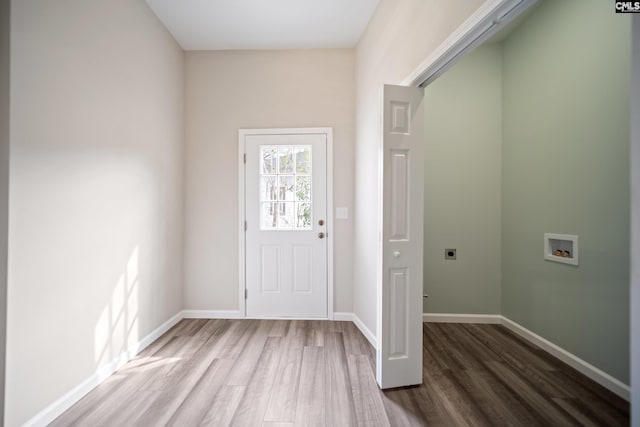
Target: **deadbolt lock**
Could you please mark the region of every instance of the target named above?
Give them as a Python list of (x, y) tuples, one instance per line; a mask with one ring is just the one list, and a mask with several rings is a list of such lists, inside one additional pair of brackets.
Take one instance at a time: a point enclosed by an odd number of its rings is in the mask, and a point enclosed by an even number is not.
[(324, 225), (324, 219), (323, 221), (322, 219), (318, 221), (318, 223), (320, 226)]

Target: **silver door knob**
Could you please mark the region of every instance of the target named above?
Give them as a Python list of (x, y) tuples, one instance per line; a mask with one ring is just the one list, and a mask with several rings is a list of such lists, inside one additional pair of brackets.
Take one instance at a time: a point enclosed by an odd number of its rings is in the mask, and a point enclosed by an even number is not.
[(397, 258), (401, 256), (401, 252), (400, 251), (396, 251), (393, 253), (393, 257), (396, 258)]
[(318, 238), (323, 239), (325, 237), (325, 233), (321, 232), (319, 233), (318, 234)]

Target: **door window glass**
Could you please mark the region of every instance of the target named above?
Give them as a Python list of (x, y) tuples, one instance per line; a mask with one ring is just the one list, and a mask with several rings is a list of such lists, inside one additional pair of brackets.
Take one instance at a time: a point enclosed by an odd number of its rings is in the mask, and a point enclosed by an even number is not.
[(312, 149), (310, 145), (291, 145), (287, 146), (260, 146), (260, 222), (262, 230), (312, 230), (312, 194), (311, 163)]

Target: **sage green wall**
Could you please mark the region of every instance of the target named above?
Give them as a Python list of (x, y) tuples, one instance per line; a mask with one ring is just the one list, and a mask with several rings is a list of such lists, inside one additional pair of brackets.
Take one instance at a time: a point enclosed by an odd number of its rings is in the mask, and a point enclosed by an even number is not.
[[(480, 47), (425, 89), (426, 133), (425, 168), (424, 291), (430, 295), (423, 308), (428, 313), (500, 314), (500, 277), (501, 141), (501, 46), (493, 44)], [(457, 248), (457, 260), (444, 260), (444, 248)]]
[[(631, 157), (631, 199), (632, 203), (631, 246), (631, 269), (632, 273), (631, 282), (631, 347), (631, 360), (640, 361), (640, 16), (636, 14), (633, 18), (633, 30), (632, 102)], [(640, 374), (640, 363), (632, 363), (631, 372), (632, 379), (631, 384), (633, 392), (631, 404), (632, 412), (631, 421), (634, 426), (640, 425)]]
[[(624, 382), (629, 383), (629, 162), (630, 20), (628, 16), (614, 14), (611, 2), (596, 0), (545, 1), (503, 44), (503, 79), (502, 314)], [(580, 265), (576, 267), (543, 260), (543, 236), (545, 232), (579, 235)]]

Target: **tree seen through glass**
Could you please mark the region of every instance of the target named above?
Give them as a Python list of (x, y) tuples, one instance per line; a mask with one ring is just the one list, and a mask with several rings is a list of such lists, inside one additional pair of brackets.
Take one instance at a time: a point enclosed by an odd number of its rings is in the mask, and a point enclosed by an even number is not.
[(302, 145), (298, 146), (260, 146), (261, 158), (260, 177), (261, 229), (274, 230), (307, 230), (312, 228), (311, 201), (312, 182), (311, 177), (311, 146)]

